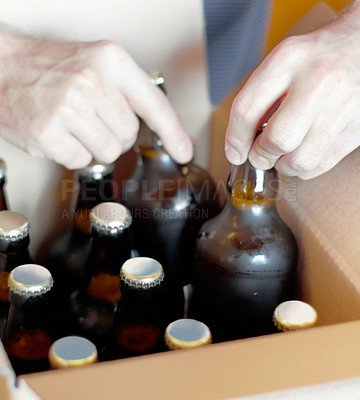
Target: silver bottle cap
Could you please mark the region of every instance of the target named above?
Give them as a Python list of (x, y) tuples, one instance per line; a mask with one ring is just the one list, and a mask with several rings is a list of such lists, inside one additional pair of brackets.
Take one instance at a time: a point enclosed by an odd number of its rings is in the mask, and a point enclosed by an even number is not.
[(5, 161), (2, 159), (0, 159), (0, 180), (6, 177), (7, 168), (6, 165)]
[(42, 266), (35, 264), (24, 264), (13, 269), (10, 273), (8, 281), (8, 285), (10, 289), (10, 294), (14, 293), (27, 296), (36, 296), (41, 295), (47, 292), (52, 288), (53, 284), (53, 279), (49, 270)]
[(175, 321), (168, 325), (165, 332), (165, 342), (168, 347), (173, 350), (190, 348), (197, 347), (211, 343), (212, 339), (211, 333), (209, 328), (203, 323), (199, 321), (192, 319), (180, 319)]
[(17, 212), (5, 210), (0, 212), (0, 240), (17, 241), (22, 239), (29, 235), (30, 227), (28, 219), (22, 214)]
[(105, 202), (99, 204), (93, 208), (90, 213), (90, 217), (91, 227), (97, 231), (102, 232), (108, 235), (115, 235), (129, 227), (131, 225), (132, 219), (131, 212), (126, 207), (119, 203), (113, 202)]
[(298, 330), (311, 327), (316, 323), (317, 317), (317, 313), (315, 309), (309, 304), (302, 301), (296, 300), (292, 300), (290, 301), (286, 301), (278, 305), (274, 311), (273, 317), (273, 321), (275, 325), (279, 330), (283, 331)]
[(77, 170), (77, 174), (79, 178), (85, 178), (93, 180), (99, 180), (103, 178), (105, 176), (110, 174), (114, 172), (115, 167), (115, 163), (107, 164), (96, 163), (92, 163), (87, 166), (87, 167)]
[(152, 258), (144, 257), (136, 257), (128, 260), (122, 265), (120, 272), (120, 277), (123, 282), (132, 287), (146, 289), (157, 286), (162, 282), (164, 278), (164, 274), (163, 269), (160, 263)]
[(49, 351), (49, 361), (52, 368), (55, 369), (80, 366), (94, 363), (98, 360), (96, 346), (92, 342), (85, 338), (77, 336), (66, 336), (55, 341), (52, 345)]

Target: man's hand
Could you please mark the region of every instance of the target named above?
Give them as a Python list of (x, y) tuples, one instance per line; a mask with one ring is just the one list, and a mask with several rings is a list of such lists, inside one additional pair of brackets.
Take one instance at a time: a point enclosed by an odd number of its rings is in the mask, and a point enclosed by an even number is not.
[[(225, 143), (226, 154), (230, 162), (241, 165), (247, 158), (257, 168), (268, 169), (274, 166), (281, 174), (308, 179), (315, 177), (329, 170), (348, 154), (360, 145), (360, 3), (356, 3), (349, 12), (325, 27), (306, 35), (288, 38), (276, 47), (252, 75), (233, 103)], [(272, 115), (262, 134), (254, 141), (256, 130), (269, 115), (269, 111), (280, 98), (281, 104)]]
[(34, 156), (50, 158), (70, 169), (84, 167), (93, 159), (106, 163), (112, 162), (135, 143), (139, 124), (137, 114), (158, 134), (171, 156), (180, 163), (188, 162), (192, 156), (192, 144), (179, 120), (164, 94), (151, 81), (149, 77), (135, 62), (122, 47), (112, 42), (104, 41), (83, 43), (71, 42), (49, 42), (13, 35), (7, 32), (0, 32), (0, 135)]

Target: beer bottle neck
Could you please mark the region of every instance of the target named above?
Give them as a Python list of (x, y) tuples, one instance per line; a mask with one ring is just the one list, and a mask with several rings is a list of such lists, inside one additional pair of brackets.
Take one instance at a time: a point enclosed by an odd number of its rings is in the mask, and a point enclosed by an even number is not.
[(151, 168), (155, 167), (157, 171), (163, 174), (174, 174), (178, 175), (183, 173), (183, 166), (176, 163), (164, 149), (161, 141), (155, 133), (141, 120), (138, 139), (136, 148), (137, 150), (138, 164)]
[(233, 206), (239, 209), (245, 209), (253, 207), (251, 206), (271, 207), (275, 206), (275, 202), (277, 197), (278, 187), (278, 179), (276, 169), (264, 170), (253, 167), (248, 160), (245, 163), (239, 166), (232, 165), (227, 183), (228, 197)]
[(90, 222), (89, 215), (92, 208), (102, 202), (113, 201), (113, 187), (112, 174), (108, 174), (99, 179), (79, 179), (79, 193), (77, 203), (75, 208), (74, 223), (74, 228), (86, 234), (90, 234)]
[(25, 255), (28, 255), (28, 247), (30, 242), (29, 235), (26, 236), (18, 240), (14, 240), (10, 241), (11, 240), (0, 239), (0, 253), (6, 254), (8, 257), (19, 258), (24, 258)]
[(3, 179), (0, 179), (0, 211), (2, 210), (6, 210), (8, 209), (7, 202), (5, 194), (4, 186), (5, 184), (5, 178), (1, 178)]

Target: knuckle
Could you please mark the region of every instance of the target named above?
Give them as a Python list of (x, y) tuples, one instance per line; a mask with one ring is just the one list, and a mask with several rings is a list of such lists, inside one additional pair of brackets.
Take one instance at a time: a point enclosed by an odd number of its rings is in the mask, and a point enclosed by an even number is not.
[(101, 80), (99, 75), (92, 66), (88, 65), (77, 70), (73, 73), (68, 81), (67, 89), (65, 99), (71, 99), (74, 92), (74, 90), (84, 90), (82, 89), (91, 90), (98, 90), (101, 86)]
[(278, 131), (274, 130), (268, 134), (266, 138), (266, 148), (269, 148), (269, 151), (277, 153), (286, 154), (294, 150), (295, 146), (292, 132), (286, 130)]
[(304, 157), (296, 157), (290, 160), (289, 163), (290, 168), (300, 173), (304, 173), (309, 172), (315, 169), (318, 163), (315, 157), (308, 156), (306, 157), (302, 156)]
[(294, 58), (301, 56), (303, 50), (302, 49), (302, 41), (301, 36), (291, 36), (286, 38), (277, 45), (273, 51), (272, 54), (274, 58), (274, 62), (278, 62), (277, 61), (278, 58), (282, 59), (286, 58), (287, 60), (289, 57)]
[(42, 123), (37, 126), (30, 126), (28, 133), (32, 143), (35, 143), (39, 148), (43, 148), (47, 146), (49, 144), (51, 144), (52, 137), (51, 128), (46, 124)]
[(98, 151), (95, 156), (97, 161), (105, 163), (111, 163), (113, 162), (121, 155), (122, 151), (122, 146), (120, 142), (116, 141), (115, 142), (103, 147), (103, 148)]
[(255, 119), (255, 111), (250, 103), (244, 99), (238, 98), (236, 100), (235, 98), (233, 105), (231, 109), (231, 119), (237, 123), (247, 126), (252, 124)]
[(97, 43), (97, 51), (99, 52), (99, 56), (105, 58), (106, 60), (111, 59), (116, 59), (122, 61), (128, 60), (130, 57), (127, 51), (121, 46), (115, 42), (113, 41), (107, 40), (103, 40), (98, 42)]

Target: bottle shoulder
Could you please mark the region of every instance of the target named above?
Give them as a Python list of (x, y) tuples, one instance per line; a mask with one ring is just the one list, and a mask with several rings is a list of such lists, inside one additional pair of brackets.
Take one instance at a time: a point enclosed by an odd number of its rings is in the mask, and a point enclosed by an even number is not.
[(203, 224), (200, 230), (197, 238), (196, 249), (198, 255), (211, 255), (218, 259), (222, 258), (224, 254), (235, 257), (245, 253), (267, 253), (267, 257), (272, 256), (272, 252), (279, 252), (285, 254), (297, 254), (297, 247), (295, 238), (288, 226), (280, 218), (275, 207), (259, 215), (253, 210), (239, 210), (232, 206), (227, 204), (217, 216)]

